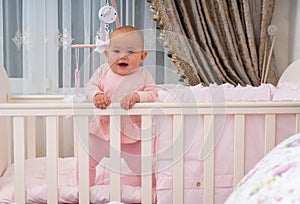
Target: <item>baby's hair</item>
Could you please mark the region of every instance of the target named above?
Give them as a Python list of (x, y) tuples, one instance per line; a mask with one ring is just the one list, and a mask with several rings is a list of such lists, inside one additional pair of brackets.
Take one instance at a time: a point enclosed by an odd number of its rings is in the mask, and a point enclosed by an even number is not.
[(118, 35), (128, 33), (133, 32), (133, 34), (136, 34), (141, 41), (144, 48), (144, 38), (142, 32), (136, 28), (132, 26), (126, 25), (124, 26), (119, 27), (112, 32), (110, 36), (110, 40), (111, 39), (118, 36)]
[(124, 33), (132, 32), (136, 32), (140, 34), (141, 36), (142, 37), (143, 37), (142, 33), (136, 28), (132, 26), (126, 25), (127, 26), (123, 26), (119, 27), (112, 32), (110, 38), (112, 38), (116, 35)]

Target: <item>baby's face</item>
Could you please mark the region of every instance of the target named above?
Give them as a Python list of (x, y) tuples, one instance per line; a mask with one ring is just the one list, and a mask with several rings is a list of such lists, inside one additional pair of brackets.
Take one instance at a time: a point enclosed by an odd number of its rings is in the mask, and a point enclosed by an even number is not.
[(137, 33), (133, 32), (119, 34), (111, 38), (109, 47), (105, 54), (108, 59), (109, 64), (112, 71), (120, 75), (126, 75), (131, 73), (140, 66), (140, 63), (142, 63), (146, 57), (147, 53), (143, 50), (143, 44), (142, 40)]

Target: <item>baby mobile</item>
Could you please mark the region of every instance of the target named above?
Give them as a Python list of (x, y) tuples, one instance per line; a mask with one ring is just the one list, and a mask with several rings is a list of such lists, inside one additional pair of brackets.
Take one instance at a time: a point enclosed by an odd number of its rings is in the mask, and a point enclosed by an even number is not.
[(86, 44), (78, 45), (80, 44), (73, 45), (70, 47), (75, 49), (75, 69), (74, 73), (75, 79), (75, 96), (78, 102), (84, 100), (80, 95), (79, 91), (80, 87), (80, 81), (79, 60), (79, 49), (84, 48), (95, 48), (95, 51), (101, 53), (105, 50), (108, 45), (109, 41), (109, 32), (110, 34), (109, 24), (110, 24), (116, 21), (116, 26), (119, 27), (120, 25), (118, 17), (117, 19), (116, 5), (115, 0), (111, 0), (112, 6), (109, 5), (108, 0), (106, 0), (106, 4), (102, 7), (99, 9), (98, 16), (100, 20), (104, 23), (105, 35), (105, 40), (99, 39), (96, 40), (96, 44)]

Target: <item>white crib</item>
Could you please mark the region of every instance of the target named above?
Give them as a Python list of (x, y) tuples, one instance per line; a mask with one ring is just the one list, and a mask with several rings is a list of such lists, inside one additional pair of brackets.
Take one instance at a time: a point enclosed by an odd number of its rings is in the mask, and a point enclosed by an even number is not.
[[(214, 118), (221, 114), (233, 115), (234, 121), (234, 186), (245, 175), (244, 146), (245, 119), (246, 115), (263, 114), (265, 119), (265, 154), (276, 145), (275, 137), (276, 133), (276, 118), (278, 114), (291, 114), (295, 115), (294, 133), (300, 132), (300, 102), (296, 101), (270, 102), (226, 102), (222, 104), (200, 103), (150, 103), (136, 104), (134, 108), (128, 111), (122, 110), (118, 104), (113, 104), (105, 110), (95, 109), (92, 103), (62, 103), (62, 97), (44, 96), (10, 96), (6, 94), (2, 99), (5, 103), (0, 103), (0, 135), (0, 177), (10, 165), (14, 162), (15, 188), (14, 199), (16, 203), (26, 203), (25, 169), (24, 160), (37, 157), (36, 148), (38, 135), (36, 130), (37, 126), (37, 120), (45, 119), (47, 171), (47, 203), (58, 203), (58, 195), (57, 160), (59, 156), (59, 139), (62, 135), (60, 130), (61, 118), (68, 118), (73, 121), (74, 151), (73, 157), (78, 157), (79, 169), (79, 194), (78, 203), (89, 203), (90, 198), (88, 161), (89, 157), (86, 148), (88, 144), (88, 125), (90, 117), (96, 115), (109, 115), (111, 122), (110, 130), (112, 135), (120, 135), (118, 127), (121, 115), (142, 115), (142, 155), (148, 155), (142, 157), (142, 186), (141, 203), (148, 204), (157, 202), (153, 197), (152, 180), (153, 162), (156, 158), (153, 154), (153, 145), (152, 130), (153, 116), (166, 115), (171, 116), (173, 121), (173, 140), (177, 142), (172, 145), (174, 165), (172, 166), (173, 176), (173, 203), (185, 204), (184, 189), (184, 132), (182, 124), (187, 116), (201, 114), (204, 119), (204, 138), (202, 138), (205, 142), (204, 151), (213, 149), (214, 141)], [(110, 157), (115, 171), (110, 172), (110, 201), (121, 201), (121, 190), (120, 175), (115, 172), (120, 172), (120, 137), (111, 137)], [(196, 203), (215, 203), (214, 186), (215, 181), (214, 168), (214, 151), (203, 162), (203, 170), (204, 176), (201, 186), (203, 190), (203, 200)]]

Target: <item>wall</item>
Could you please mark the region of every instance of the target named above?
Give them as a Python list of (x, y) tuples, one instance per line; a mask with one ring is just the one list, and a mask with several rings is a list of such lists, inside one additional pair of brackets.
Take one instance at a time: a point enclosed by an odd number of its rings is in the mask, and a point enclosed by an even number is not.
[(300, 1), (298, 0), (292, 0), (292, 4), (290, 4), (290, 17), (289, 15), (290, 21), (289, 38), (291, 41), (289, 42), (290, 48), (291, 46), (290, 53), (290, 60), (293, 61), (297, 59), (300, 59)]
[(296, 37), (300, 35), (300, 0), (276, 0), (276, 4), (272, 24), (278, 27), (278, 31), (274, 48), (275, 62), (278, 76), (280, 76), (287, 66), (296, 59), (300, 59), (300, 37)]

